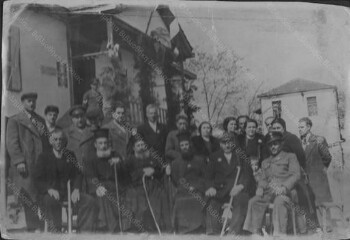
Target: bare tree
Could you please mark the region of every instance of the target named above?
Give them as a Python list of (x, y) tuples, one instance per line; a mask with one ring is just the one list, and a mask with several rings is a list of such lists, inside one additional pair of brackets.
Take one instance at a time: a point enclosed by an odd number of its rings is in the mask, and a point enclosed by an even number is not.
[(196, 93), (194, 97), (197, 103), (200, 103), (205, 109), (207, 120), (216, 124), (223, 118), (222, 113), (227, 111), (228, 108), (235, 108), (234, 104), (232, 104), (242, 91), (243, 87), (238, 78), (241, 72), (242, 67), (237, 63), (242, 60), (238, 56), (227, 51), (218, 52), (217, 54), (212, 54), (196, 49), (195, 54), (196, 52), (195, 58), (189, 60), (186, 67), (197, 74), (197, 80), (195, 83), (199, 89)]

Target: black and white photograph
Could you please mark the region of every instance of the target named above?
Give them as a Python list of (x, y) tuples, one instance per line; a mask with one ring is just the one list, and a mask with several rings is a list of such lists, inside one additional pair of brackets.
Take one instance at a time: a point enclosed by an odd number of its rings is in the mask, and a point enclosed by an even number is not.
[(239, 1), (226, 2), (153, 0), (149, 1), (103, 0), (7, 0), (3, 5), (0, 191), (0, 231), (3, 239), (63, 240), (116, 239), (166, 240), (221, 239), (249, 240), (320, 239), (350, 239), (350, 101), (350, 3), (344, 4), (315, 2)]

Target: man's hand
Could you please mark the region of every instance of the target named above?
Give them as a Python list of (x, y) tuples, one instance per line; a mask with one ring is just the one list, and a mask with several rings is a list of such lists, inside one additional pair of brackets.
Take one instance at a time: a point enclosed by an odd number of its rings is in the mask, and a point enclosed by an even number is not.
[(107, 191), (105, 187), (101, 186), (99, 186), (96, 190), (96, 194), (98, 197), (102, 197), (106, 194), (106, 190)]
[(120, 157), (112, 157), (112, 158), (108, 160), (108, 161), (111, 166), (117, 164), (121, 161)]
[(208, 189), (205, 193), (206, 196), (212, 197), (216, 195), (216, 189), (212, 187)]
[(263, 191), (264, 193), (263, 188), (259, 187), (258, 187), (256, 191), (256, 196), (263, 196)]
[(171, 169), (170, 165), (167, 165), (165, 169), (166, 175), (170, 175), (171, 173)]
[(74, 189), (71, 195), (71, 199), (73, 203), (75, 203), (79, 201), (80, 199), (80, 194), (79, 189)]
[(241, 183), (240, 185), (238, 185), (232, 188), (231, 193), (230, 191), (230, 196), (234, 196), (233, 197), (237, 195), (237, 194), (241, 192), (244, 187)]
[(49, 196), (53, 197), (55, 200), (59, 200), (59, 192), (57, 190), (53, 189), (49, 189), (48, 192)]
[(27, 173), (26, 172), (26, 164), (24, 163), (20, 163), (18, 164), (17, 165), (17, 169), (18, 173), (23, 174)]
[(152, 176), (154, 172), (154, 168), (150, 167), (145, 168), (143, 170), (145, 175), (148, 176)]

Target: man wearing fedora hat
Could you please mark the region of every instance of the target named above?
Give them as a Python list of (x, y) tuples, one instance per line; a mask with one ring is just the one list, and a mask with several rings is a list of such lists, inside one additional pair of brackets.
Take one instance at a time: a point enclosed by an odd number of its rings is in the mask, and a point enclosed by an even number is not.
[(24, 108), (21, 112), (9, 118), (7, 125), (6, 146), (11, 162), (11, 166), (15, 168), (13, 177), (14, 183), (20, 190), (18, 198), (19, 202), (21, 202), (24, 208), (26, 223), (28, 231), (32, 231), (39, 230), (42, 226), (39, 220), (37, 211), (33, 211), (32, 209), (36, 204), (37, 189), (35, 188), (32, 174), (35, 168), (35, 163), (39, 155), (43, 150), (43, 141), (45, 137), (45, 120), (35, 112), (37, 97), (38, 97), (37, 93), (25, 93), (20, 97)]
[(291, 198), (297, 194), (295, 192), (292, 196), (292, 191), (294, 188), (296, 183), (300, 178), (300, 166), (295, 154), (282, 151), (283, 141), (283, 135), (279, 132), (271, 132), (267, 139), (267, 143), (271, 156), (265, 159), (262, 163), (261, 171), (258, 177), (258, 184), (256, 194), (249, 202), (247, 215), (243, 229), (249, 231), (255, 234), (261, 234), (261, 229), (265, 212), (270, 203), (273, 203), (273, 215), (274, 236), (286, 235), (287, 231), (288, 209), (288, 204), (291, 204)]

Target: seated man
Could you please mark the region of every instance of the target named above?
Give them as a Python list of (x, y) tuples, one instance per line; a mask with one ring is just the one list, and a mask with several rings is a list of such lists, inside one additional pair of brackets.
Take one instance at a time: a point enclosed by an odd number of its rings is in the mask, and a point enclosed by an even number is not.
[[(128, 171), (131, 175), (132, 189), (129, 189), (127, 198), (132, 200), (132, 211), (134, 214), (134, 231), (138, 232), (142, 232), (146, 231), (155, 233), (156, 229), (155, 220), (161, 229), (164, 229), (164, 222), (162, 222), (162, 218), (164, 203), (166, 201), (166, 197), (163, 184), (162, 183), (163, 175), (161, 167), (157, 160), (151, 157), (149, 152), (146, 149), (145, 142), (140, 138), (134, 138), (132, 141), (134, 154), (129, 156), (126, 162)], [(154, 214), (155, 221), (152, 215), (151, 210), (147, 201), (147, 197), (144, 189), (146, 188), (149, 200)], [(143, 179), (145, 184), (143, 186)]]
[(261, 171), (258, 177), (258, 184), (256, 192), (256, 196), (252, 198), (249, 202), (247, 215), (243, 229), (251, 232), (254, 234), (260, 234), (261, 229), (265, 212), (270, 203), (273, 203), (273, 215), (274, 236), (283, 235), (287, 233), (288, 208), (288, 204), (291, 204), (291, 191), (294, 187), (296, 183), (300, 178), (300, 166), (295, 154), (282, 151), (283, 141), (283, 137), (281, 133), (277, 132), (273, 132), (268, 135), (267, 142), (271, 156), (263, 161)]
[(50, 142), (52, 150), (40, 154), (36, 165), (34, 174), (35, 182), (39, 192), (39, 198), (43, 205), (44, 220), (48, 221), (48, 230), (52, 232), (60, 232), (62, 225), (62, 203), (67, 200), (67, 183), (70, 179), (72, 192), (71, 198), (73, 203), (78, 207), (78, 230), (90, 232), (94, 230), (96, 216), (98, 209), (94, 198), (88, 195), (80, 193), (79, 179), (81, 174), (77, 166), (77, 161), (73, 152), (65, 149), (67, 141), (62, 130), (57, 128), (51, 133)]
[(171, 176), (176, 188), (177, 188), (173, 213), (173, 225), (174, 230), (180, 233), (191, 233), (200, 231), (202, 229), (204, 216), (203, 211), (205, 204), (204, 196), (205, 186), (205, 165), (206, 167), (205, 159), (194, 154), (190, 146), (190, 133), (181, 133), (177, 135), (181, 156), (174, 160), (171, 164)]
[[(239, 158), (234, 150), (233, 145), (234, 144), (230, 135), (226, 133), (224, 133), (220, 140), (221, 151), (214, 153), (210, 156), (206, 171), (206, 190), (205, 195), (209, 198), (208, 205), (206, 208), (206, 230), (207, 234), (216, 234), (220, 233), (222, 226), (221, 215), (225, 204), (230, 202), (231, 195), (233, 198), (233, 205), (228, 207), (232, 208), (232, 218), (229, 220), (225, 230), (230, 234), (239, 234), (241, 230), (246, 214), (249, 198), (249, 189), (254, 180), (252, 170), (248, 160), (240, 159)], [(241, 167), (240, 173), (238, 177), (238, 181), (236, 187), (234, 184), (238, 170), (237, 166)]]
[[(86, 175), (88, 185), (87, 189), (97, 197), (97, 201), (100, 210), (97, 219), (97, 228), (100, 230), (107, 230), (110, 232), (116, 232), (124, 230), (124, 231), (130, 228), (130, 220), (126, 217), (128, 209), (125, 203), (125, 195), (126, 189), (129, 179), (127, 173), (119, 155), (111, 150), (108, 137), (108, 129), (101, 128), (94, 131), (94, 135), (95, 143), (94, 142), (95, 151), (87, 156), (86, 162), (87, 166)], [(117, 174), (117, 182), (115, 177)]]

